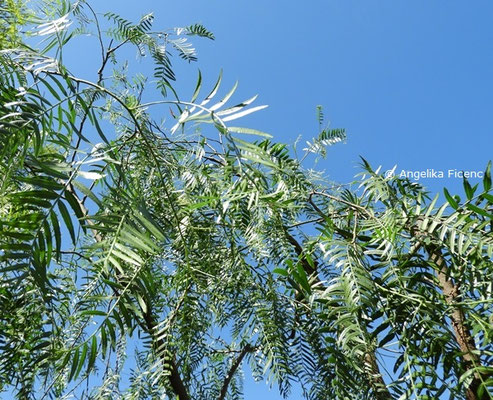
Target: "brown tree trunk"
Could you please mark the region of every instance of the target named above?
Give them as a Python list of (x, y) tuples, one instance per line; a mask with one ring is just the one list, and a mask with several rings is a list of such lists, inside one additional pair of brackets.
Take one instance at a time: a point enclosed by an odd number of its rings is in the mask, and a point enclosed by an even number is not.
[[(458, 306), (454, 305), (461, 295), (459, 286), (454, 283), (452, 279), (448, 277), (448, 268), (447, 263), (439, 247), (434, 244), (422, 242), (425, 234), (415, 225), (410, 228), (411, 235), (422, 245), (428, 256), (430, 262), (436, 266), (436, 272), (440, 288), (448, 305), (452, 306), (452, 311), (450, 317), (455, 340), (462, 353), (462, 361), (463, 369), (467, 371), (471, 370), (481, 365), (480, 359), (475, 352), (477, 350), (474, 339), (467, 325), (466, 317), (462, 309)], [(472, 381), (466, 389), (466, 400), (492, 400), (486, 389), (481, 396), (478, 396), (478, 390), (484, 377), (474, 372)]]
[[(476, 351), (476, 347), (474, 339), (467, 325), (465, 315), (460, 307), (455, 306), (452, 310), (450, 317), (455, 339), (462, 353), (463, 365), (465, 370), (470, 370), (481, 365), (480, 359), (474, 351)], [(425, 249), (428, 254), (430, 261), (437, 266), (437, 277), (442, 291), (447, 303), (452, 306), (460, 296), (460, 289), (447, 275), (448, 270), (446, 262), (439, 248), (433, 245), (424, 245)], [(466, 400), (490, 400), (490, 397), (486, 390), (480, 398), (477, 393), (481, 383), (481, 377), (478, 373), (474, 373), (472, 382), (466, 390)]]
[(372, 386), (373, 392), (374, 390), (376, 400), (392, 400), (393, 398), (386, 385), (380, 372), (374, 352), (366, 353), (365, 360), (367, 375), (369, 380)]

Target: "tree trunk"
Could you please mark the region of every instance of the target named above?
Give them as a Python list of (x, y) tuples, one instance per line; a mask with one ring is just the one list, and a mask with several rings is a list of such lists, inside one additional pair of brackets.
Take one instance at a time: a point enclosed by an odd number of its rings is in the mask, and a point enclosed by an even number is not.
[[(455, 306), (450, 316), (455, 339), (462, 353), (464, 370), (470, 370), (481, 365), (480, 359), (474, 351), (477, 351), (474, 339), (466, 323), (466, 318), (463, 311), (460, 307)], [(455, 302), (460, 296), (460, 288), (449, 278), (447, 278), (447, 265), (439, 248), (433, 245), (425, 245), (425, 249), (429, 256), (430, 261), (437, 266), (437, 277), (447, 304), (453, 306)], [(472, 382), (466, 390), (466, 400), (490, 400), (490, 396), (485, 389), (483, 396), (478, 396), (477, 392), (481, 384), (481, 377), (478, 373), (474, 373)]]
[[(436, 266), (436, 272), (440, 287), (443, 294), (448, 305), (452, 306), (452, 311), (450, 317), (455, 340), (462, 353), (462, 365), (464, 370), (469, 371), (482, 365), (479, 358), (475, 351), (477, 350), (474, 339), (467, 325), (466, 317), (462, 309), (458, 306), (454, 305), (461, 295), (459, 286), (454, 283), (452, 279), (447, 276), (448, 268), (447, 263), (439, 247), (435, 244), (422, 242), (424, 235), (415, 224), (410, 230), (411, 235), (420, 242), (427, 254), (430, 262)], [(478, 390), (484, 377), (478, 373), (474, 373), (472, 381), (466, 389), (466, 400), (491, 400), (491, 399), (486, 389), (480, 397), (478, 394)]]

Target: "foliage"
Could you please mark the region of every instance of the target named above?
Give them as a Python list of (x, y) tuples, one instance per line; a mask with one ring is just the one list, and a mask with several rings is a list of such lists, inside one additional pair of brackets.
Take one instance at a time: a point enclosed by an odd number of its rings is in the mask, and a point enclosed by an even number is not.
[[(37, 17), (23, 22), (31, 37), (2, 32), (3, 43), (13, 34), (15, 46), (1, 51), (0, 67), (0, 305), (0, 388), (22, 399), (69, 398), (187, 399), (242, 399), (242, 363), (248, 362), (255, 378), (275, 383), (283, 396), (288, 396), (293, 385), (299, 385), (307, 399), (424, 399), (428, 398), (487, 399), (492, 389), (491, 277), (493, 252), (491, 174), (489, 164), (481, 189), (464, 181), (465, 200), (445, 192), (446, 203), (438, 208), (421, 186), (404, 179), (384, 177), (365, 162), (359, 188), (331, 187), (321, 176), (302, 167), (304, 158), (346, 138), (344, 131), (323, 126), (323, 111), (318, 108), (319, 135), (309, 143), (301, 160), (292, 157), (286, 145), (273, 142), (267, 133), (228, 124), (265, 106), (251, 106), (255, 97), (229, 107), (237, 85), (217, 101), (223, 75), (205, 96), (201, 74), (189, 102), (180, 99), (173, 86), (172, 53), (189, 62), (197, 58), (188, 36), (215, 38), (201, 24), (155, 33), (152, 13), (133, 23), (111, 12), (100, 16), (85, 0), (72, 4), (61, 1), (42, 4)], [(93, 80), (77, 77), (64, 62), (62, 51), (84, 33), (97, 37), (101, 58)], [(132, 77), (116, 57), (132, 46), (153, 64), (153, 81), (139, 73)], [(160, 95), (160, 100), (144, 103), (147, 92)], [(40, 36), (44, 40), (40, 46), (31, 44)], [(171, 121), (161, 116), (168, 107)], [(105, 71), (114, 63), (112, 76)]]
[(19, 36), (18, 31), (20, 26), (24, 24), (28, 16), (22, 1), (20, 0), (6, 0), (0, 4), (0, 48), (4, 48), (17, 40)]

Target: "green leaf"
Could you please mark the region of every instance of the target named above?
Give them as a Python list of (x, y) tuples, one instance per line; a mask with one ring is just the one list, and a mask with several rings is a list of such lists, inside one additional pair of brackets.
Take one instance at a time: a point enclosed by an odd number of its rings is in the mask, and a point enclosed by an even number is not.
[(136, 297), (138, 302), (140, 306), (143, 313), (146, 314), (148, 309), (145, 301), (137, 292)]
[(85, 363), (87, 354), (88, 352), (88, 344), (86, 341), (82, 347), (82, 351), (79, 357), (77, 369), (74, 375), (74, 379), (77, 379)]
[(52, 234), (50, 226), (47, 219), (45, 219), (43, 223), (44, 236), (46, 244), (46, 258), (45, 256), (47, 266), (49, 266), (51, 261), (52, 254), (53, 248)]
[(85, 310), (80, 313), (81, 316), (102, 316), (106, 317), (107, 315), (107, 313), (103, 311), (99, 310)]
[(103, 205), (101, 201), (93, 192), (93, 191), (86, 187), (85, 185), (80, 182), (76, 180), (72, 182), (76, 188), (80, 190), (83, 194), (92, 200), (98, 207), (102, 207)]
[(65, 205), (62, 201), (58, 201), (58, 207), (63, 220), (72, 240), (72, 242), (75, 246), (76, 242), (76, 237), (74, 227), (69, 213), (68, 210)]
[(188, 26), (187, 25), (186, 30), (188, 35), (194, 35), (207, 38), (211, 40), (215, 40), (214, 34), (206, 29), (203, 25), (199, 24), (196, 24)]
[(458, 203), (450, 194), (446, 188), (444, 188), (444, 194), (448, 202), (452, 207), (453, 208), (457, 210), (459, 208), (459, 204)]
[(212, 90), (200, 104), (201, 106), (205, 106), (216, 94), (218, 90), (222, 80), (222, 75), (223, 73), (221, 69), (217, 80)]
[(93, 335), (92, 337), (91, 344), (90, 355), (88, 361), (87, 370), (88, 372), (91, 371), (95, 363), (97, 355), (97, 340), (96, 335)]
[(101, 352), (103, 359), (105, 358), (107, 350), (107, 345), (108, 341), (105, 325), (102, 325), (100, 329), (101, 337)]
[(67, 180), (69, 177), (69, 173), (71, 172), (71, 168), (65, 164), (60, 162), (51, 161), (35, 159), (34, 158), (29, 160), (29, 163), (35, 167), (40, 168), (43, 172), (51, 177), (58, 179)]
[(309, 295), (311, 292), (311, 287), (308, 282), (307, 275), (304, 269), (301, 264), (300, 262), (297, 266), (297, 273), (293, 273), (293, 277), (294, 277), (296, 282), (301, 285), (301, 286)]
[(487, 192), (491, 189), (492, 185), (492, 181), (491, 172), (492, 163), (491, 160), (490, 160), (484, 173), (483, 180), (483, 186), (485, 191)]
[(50, 210), (50, 216), (51, 224), (53, 229), (53, 233), (55, 238), (55, 252), (57, 261), (60, 261), (61, 250), (62, 242), (61, 237), (61, 233), (58, 218), (54, 210)]
[(269, 139), (273, 136), (269, 134), (264, 132), (253, 129), (240, 127), (228, 127), (228, 131), (233, 132), (254, 135), (264, 137)]
[(76, 375), (75, 375), (79, 365), (79, 348), (76, 348), (73, 354), (72, 363), (70, 372), (69, 376), (68, 381), (70, 381), (74, 378), (76, 378)]
[(273, 274), (274, 273), (281, 275), (286, 276), (286, 277), (290, 275), (289, 274), (287, 270), (282, 268), (276, 268), (273, 270)]
[[(61, 98), (57, 90), (56, 90), (44, 79), (40, 76), (38, 76), (37, 79), (42, 82), (45, 87), (46, 87), (56, 100), (60, 101), (61, 99)], [(48, 76), (50, 76), (49, 74)]]
[(157, 249), (153, 241), (144, 234), (126, 225), (125, 230), (121, 231), (121, 235), (127, 242), (127, 243), (137, 248), (150, 253), (154, 253)]
[(493, 203), (493, 195), (487, 194), (488, 193), (483, 193), (481, 196), (489, 202), (490, 204)]
[(140, 213), (135, 213), (135, 216), (140, 223), (159, 241), (163, 241), (165, 238), (165, 234), (159, 226), (156, 221), (154, 221), (150, 213), (144, 208), (140, 207), (139, 209)]
[(493, 214), (489, 213), (485, 210), (472, 204), (469, 203), (465, 206), (469, 209), (475, 212), (480, 215), (493, 220)]
[(92, 123), (93, 121), (93, 126), (95, 127), (98, 134), (101, 138), (106, 144), (109, 144), (109, 142), (106, 136), (101, 128), (99, 122), (98, 123), (98, 118), (95, 114), (93, 109), (91, 112), (91, 113), (93, 117)]
[(105, 323), (110, 337), (111, 344), (111, 348), (114, 349), (116, 344), (116, 335), (115, 331), (114, 326), (110, 320), (111, 319), (106, 319)]
[(464, 176), (463, 178), (463, 184), (467, 199), (470, 200), (472, 199), (474, 195), (474, 191), (473, 189), (466, 178)]
[(0, 244), (0, 250), (22, 251), (24, 251), (28, 252), (32, 250), (32, 246), (31, 244), (21, 243), (2, 243), (4, 244)]
[(112, 315), (114, 319), (117, 323), (121, 331), (123, 331), (125, 330), (125, 326), (122, 319), (119, 314), (117, 310), (114, 310), (112, 314)]
[(200, 69), (198, 72), (198, 77), (196, 85), (194, 92), (190, 101), (191, 103), (195, 102), (200, 92), (201, 87), (202, 83), (202, 77)]
[(66, 190), (64, 194), (64, 196), (67, 201), (71, 207), (78, 219), (81, 220), (83, 219), (85, 215), (83, 209), (82, 211), (81, 205), (78, 199), (73, 195), (71, 191), (67, 190)]

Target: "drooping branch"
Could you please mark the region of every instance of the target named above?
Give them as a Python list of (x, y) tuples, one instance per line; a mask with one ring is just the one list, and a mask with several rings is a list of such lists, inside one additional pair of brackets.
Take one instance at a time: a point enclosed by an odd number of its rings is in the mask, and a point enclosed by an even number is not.
[[(179, 370), (174, 357), (168, 357), (164, 354), (161, 356), (163, 365), (167, 368), (169, 383), (174, 393), (178, 396), (178, 400), (191, 400), (188, 391), (179, 373)], [(151, 305), (147, 303), (145, 312), (141, 305), (139, 303), (139, 307), (144, 317), (143, 320), (139, 320), (137, 321), (141, 328), (152, 337), (157, 325), (152, 313)], [(78, 196), (72, 185), (68, 185), (67, 189), (76, 199), (85, 218), (89, 218), (89, 212), (88, 210)], [(164, 349), (166, 345), (163, 339), (159, 338), (154, 344), (156, 349)], [(93, 236), (96, 242), (100, 242), (104, 239), (96, 230), (92, 230)], [(117, 297), (121, 297), (118, 289), (112, 286), (113, 291)], [(183, 299), (183, 297), (177, 307), (179, 308)]]
[[(364, 357), (364, 362), (367, 367), (366, 370), (366, 374), (370, 384), (374, 391), (377, 400), (392, 400), (393, 398), (385, 383), (377, 361), (376, 355), (374, 350), (369, 350)], [(308, 202), (320, 216), (325, 219), (328, 219), (327, 215), (319, 208), (313, 200), (313, 194), (320, 194), (338, 202), (339, 199), (327, 194), (318, 192), (310, 194)], [(356, 237), (355, 232), (352, 233), (337, 227), (333, 226), (335, 232), (347, 240), (354, 241)], [(296, 241), (292, 236), (290, 241), (293, 245), (296, 251), (302, 251), (302, 247), (297, 243), (295, 244)], [(361, 212), (367, 213), (366, 209), (358, 205), (355, 209)], [(351, 205), (353, 204), (342, 201), (343, 203)]]
[[(392, 400), (393, 396), (388, 389), (386, 384), (380, 371), (375, 352), (370, 349), (364, 357), (364, 362), (367, 366), (366, 373), (367, 378), (375, 394), (376, 400)], [(286, 230), (286, 235), (289, 242), (293, 247), (307, 276), (312, 276), (320, 286), (318, 286), (321, 290), (325, 290), (324, 284), (323, 286), (318, 275), (318, 262), (314, 259), (313, 266), (309, 263), (304, 256), (304, 250), (298, 241)], [(315, 205), (317, 211), (323, 216), (322, 211)], [(351, 238), (351, 234), (344, 235), (347, 239)], [(291, 337), (294, 338), (294, 328)], [(346, 231), (340, 230), (345, 233), (348, 233)], [(300, 302), (302, 299), (297, 298)]]

